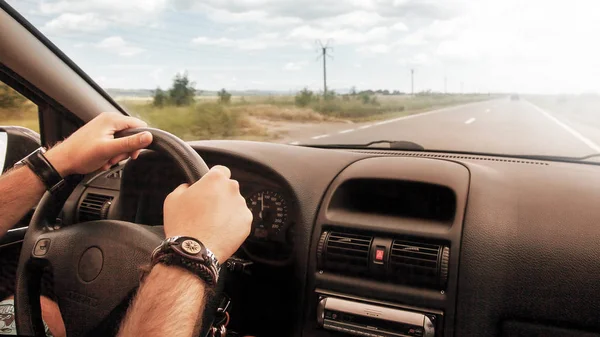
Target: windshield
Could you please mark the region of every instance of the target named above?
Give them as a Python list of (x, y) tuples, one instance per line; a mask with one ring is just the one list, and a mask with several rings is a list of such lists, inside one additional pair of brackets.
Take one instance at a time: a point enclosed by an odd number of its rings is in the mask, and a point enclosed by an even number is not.
[(296, 144), (365, 144), (384, 140), (411, 142), (427, 150), (461, 151), (513, 155), (543, 155), (579, 157), (600, 152), (600, 50), (595, 42), (600, 31), (599, 4), (595, 1), (554, 1), (480, 0), (476, 1), (410, 0), (205, 0), (8, 0), (12, 5), (109, 93), (129, 113), (187, 140), (214, 139), (241, 139)]

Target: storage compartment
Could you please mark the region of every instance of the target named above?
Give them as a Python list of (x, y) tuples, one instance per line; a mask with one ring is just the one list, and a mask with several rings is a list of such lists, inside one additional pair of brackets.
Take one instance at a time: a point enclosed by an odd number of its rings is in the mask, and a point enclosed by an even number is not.
[(335, 192), (329, 205), (329, 210), (339, 210), (359, 213), (383, 215), (394, 217), (415, 218), (445, 222), (452, 221), (456, 210), (456, 195), (449, 187), (427, 183), (397, 180), (363, 178), (349, 180), (343, 183)]

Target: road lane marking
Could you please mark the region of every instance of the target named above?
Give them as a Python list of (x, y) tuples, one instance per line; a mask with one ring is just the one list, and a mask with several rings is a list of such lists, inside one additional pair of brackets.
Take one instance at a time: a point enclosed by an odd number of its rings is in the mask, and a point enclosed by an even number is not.
[(310, 138), (314, 140), (325, 138), (331, 136), (328, 134), (322, 134), (324, 135), (320, 135), (312, 137)]
[(297, 145), (300, 143), (297, 141), (293, 141), (295, 142), (291, 142), (288, 144), (293, 145)]
[(485, 101), (481, 101), (477, 102), (472, 102), (459, 105), (446, 107), (442, 108), (421, 113), (418, 113), (410, 115), (400, 117), (388, 120), (386, 120), (372, 124), (372, 126), (377, 126), (387, 124), (393, 122), (401, 121), (414, 118), (422, 117), (439, 113), (445, 112), (462, 108), (466, 107), (473, 106), (485, 103)]
[(365, 126), (361, 126), (357, 129), (362, 129), (360, 130), (365, 129), (366, 129), (372, 126), (373, 125), (363, 125)]
[(585, 144), (593, 150), (600, 153), (600, 146), (584, 136), (572, 128), (562, 122), (548, 112), (534, 104), (530, 102), (527, 102), (539, 112), (555, 123), (560, 126), (576, 138)]
[(353, 129), (349, 129), (341, 131), (340, 130), (339, 134), (343, 134), (347, 133), (352, 132), (355, 130)]
[(465, 120), (465, 124), (469, 124), (473, 123), (476, 119), (475, 118), (472, 118), (468, 119), (466, 122)]

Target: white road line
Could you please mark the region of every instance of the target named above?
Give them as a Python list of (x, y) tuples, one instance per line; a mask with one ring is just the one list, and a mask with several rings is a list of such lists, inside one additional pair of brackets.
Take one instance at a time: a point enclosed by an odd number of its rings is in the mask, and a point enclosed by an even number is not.
[(600, 146), (584, 136), (572, 128), (565, 124), (549, 113), (543, 109), (534, 104), (530, 102), (527, 102), (539, 112), (560, 126), (576, 138), (581, 141), (589, 147), (596, 152), (600, 152)]
[(337, 133), (342, 134), (343, 134), (347, 133), (352, 132), (355, 130), (353, 129), (346, 129), (348, 130), (344, 130)]
[(297, 141), (293, 141), (295, 142), (291, 142), (288, 144), (293, 145), (297, 145), (300, 143)]
[(322, 134), (324, 135), (320, 135), (312, 137), (310, 138), (315, 140), (325, 138), (331, 136), (328, 134)]
[(478, 102), (473, 102), (460, 105), (452, 106), (447, 107), (429, 111), (427, 112), (419, 113), (387, 120), (382, 121), (372, 124), (372, 126), (377, 126), (399, 121), (431, 115), (457, 109), (480, 104), (485, 103), (485, 101), (480, 101)]
[(359, 129), (363, 130), (361, 129), (366, 129), (372, 126), (373, 125), (364, 125), (357, 128)]
[(475, 118), (472, 118), (468, 119), (466, 122), (465, 120), (465, 124), (469, 124), (473, 123), (476, 119)]

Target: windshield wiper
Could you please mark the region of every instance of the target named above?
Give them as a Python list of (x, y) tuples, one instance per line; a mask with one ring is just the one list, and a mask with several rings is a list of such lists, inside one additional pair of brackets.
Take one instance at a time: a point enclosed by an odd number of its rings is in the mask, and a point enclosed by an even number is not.
[[(329, 148), (355, 148), (353, 149), (362, 148), (387, 148), (396, 150), (419, 151), (425, 151), (424, 147), (417, 143), (409, 141), (399, 141), (381, 140), (374, 141), (364, 144), (303, 144), (303, 145), (312, 147)], [(387, 147), (379, 146), (382, 144), (387, 144)]]

